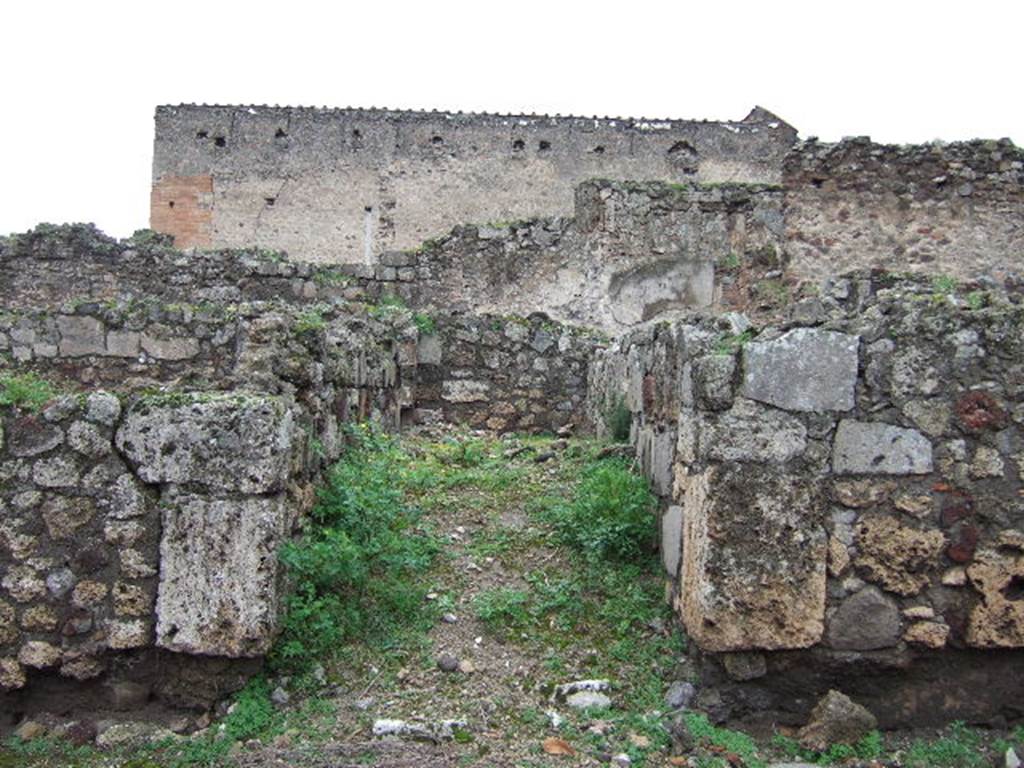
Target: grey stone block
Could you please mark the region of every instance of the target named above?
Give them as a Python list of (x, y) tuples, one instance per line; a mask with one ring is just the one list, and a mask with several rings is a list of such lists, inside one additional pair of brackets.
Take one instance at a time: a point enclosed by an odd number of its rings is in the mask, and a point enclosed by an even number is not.
[(744, 375), (742, 392), (746, 397), (791, 411), (850, 410), (855, 405), (854, 392), (858, 370), (858, 336), (810, 328), (797, 328), (772, 341), (748, 343), (744, 349)]
[(678, 569), (681, 553), (683, 508), (677, 505), (673, 505), (668, 507), (661, 519), (661, 549), (662, 559), (667, 575), (674, 578), (678, 573)]
[(864, 422), (845, 419), (840, 422), (834, 439), (833, 454), (833, 470), (839, 474), (884, 474), (901, 475), (930, 473), (933, 467), (931, 442), (919, 432), (879, 422)]
[(102, 322), (96, 318), (81, 316), (59, 316), (56, 321), (60, 334), (59, 351), (61, 356), (75, 357), (89, 355), (105, 355), (105, 330)]
[(895, 646), (900, 638), (900, 614), (896, 603), (875, 587), (868, 586), (845, 599), (831, 616), (828, 623), (827, 637), (830, 645), (835, 649), (865, 651)]

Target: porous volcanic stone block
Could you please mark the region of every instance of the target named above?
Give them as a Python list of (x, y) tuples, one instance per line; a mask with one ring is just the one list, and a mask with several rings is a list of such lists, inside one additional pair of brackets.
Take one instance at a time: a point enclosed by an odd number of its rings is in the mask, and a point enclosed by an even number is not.
[(846, 411), (854, 407), (854, 390), (857, 378), (859, 337), (842, 333), (809, 328), (797, 328), (772, 341), (748, 343), (744, 348), (744, 374), (742, 395), (791, 411)]
[(713, 414), (701, 414), (697, 422), (698, 444), (696, 452), (697, 457), (719, 461), (784, 462), (803, 453), (806, 447), (806, 428), (797, 417), (740, 397), (731, 409)]
[(824, 629), (827, 539), (823, 524), (822, 495), (816, 481), (754, 465), (725, 464), (680, 480), (684, 508), (680, 612), (688, 633), (703, 650), (713, 652), (807, 648), (820, 640)]
[(893, 475), (926, 474), (932, 471), (932, 446), (927, 438), (915, 430), (902, 428), (880, 422), (863, 422), (844, 419), (840, 423), (835, 436), (833, 450), (833, 469), (838, 474), (889, 474)]
[(172, 491), (165, 494), (160, 552), (161, 558), (157, 605), (157, 644), (165, 649), (184, 653), (234, 657), (258, 656), (268, 652), (276, 627), (279, 599), (277, 550), (288, 529), (288, 513), (284, 495), (230, 499), (213, 499)]
[(203, 485), (215, 492), (265, 493), (280, 490), (286, 482), (289, 474), (293, 432), (293, 415), (280, 398), (270, 397), (201, 394), (180, 400), (143, 399), (131, 407), (116, 435), (117, 446), (136, 468), (138, 476), (146, 483)]
[(1024, 648), (1024, 551), (1011, 546), (1005, 546), (998, 550), (986, 550), (978, 553), (975, 562), (966, 569), (971, 586), (982, 596), (971, 611), (967, 632), (967, 643), (972, 646), (986, 648)]

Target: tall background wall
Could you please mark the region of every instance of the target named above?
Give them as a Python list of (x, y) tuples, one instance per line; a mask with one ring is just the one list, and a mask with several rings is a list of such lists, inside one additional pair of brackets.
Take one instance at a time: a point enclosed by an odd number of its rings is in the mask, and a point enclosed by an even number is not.
[(729, 122), (428, 113), (375, 110), (216, 106), (161, 106), (156, 112), (151, 227), (175, 236), (178, 247), (258, 247), (284, 249), (309, 261), (371, 264), (383, 251), (410, 248), (461, 223), (506, 221), (571, 213), (575, 185), (591, 177), (672, 181), (779, 183), (783, 156), (796, 139), (795, 129), (759, 107), (740, 122)]

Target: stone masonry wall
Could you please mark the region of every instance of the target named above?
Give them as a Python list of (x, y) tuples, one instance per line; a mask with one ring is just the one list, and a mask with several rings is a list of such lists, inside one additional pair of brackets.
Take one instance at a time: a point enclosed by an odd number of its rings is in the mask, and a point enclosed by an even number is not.
[(458, 227), (453, 232), (414, 251), (384, 253), (380, 266), (338, 269), (353, 278), (352, 288), (401, 296), (412, 306), (420, 308), (457, 308), (463, 311), (522, 315), (538, 312), (562, 322), (593, 326), (614, 333), (657, 317), (689, 309), (710, 307), (722, 298), (715, 279), (716, 266), (733, 258), (738, 262), (753, 262), (768, 252), (776, 263), (783, 234), (781, 191), (761, 185), (700, 186), (589, 181), (577, 187), (575, 217)]
[(796, 132), (773, 114), (756, 107), (744, 120), (720, 122), (474, 114), (377, 110), (179, 105), (160, 107), (156, 110), (151, 227), (174, 236), (179, 247), (254, 247), (286, 250), (312, 262), (375, 264), (382, 252), (408, 249), (461, 223), (516, 220), (570, 213), (575, 185), (591, 177), (640, 180), (779, 183), (783, 153), (795, 142)]
[(272, 254), (220, 252), (193, 259), (159, 242), (113, 241), (88, 227), (43, 228), (0, 244), (0, 273), (14, 278), (0, 298), (0, 378), (32, 374), (62, 393), (39, 412), (0, 405), (0, 704), (5, 712), (75, 706), (101, 711), (123, 705), (125, 690), (143, 691), (152, 708), (169, 705), (202, 708), (244, 681), (275, 639), (282, 586), (276, 551), (314, 501), (313, 483), (343, 449), (343, 424), (370, 419), (388, 426), (445, 420), (498, 430), (552, 431), (582, 421), (588, 360), (603, 338), (589, 331), (559, 325), (543, 317), (417, 313), (391, 303), (369, 304), (343, 299), (344, 286), (317, 279), (316, 269)]
[(928, 280), (900, 280), (882, 273), (858, 273), (831, 282), (811, 315), (796, 307), (788, 319), (756, 330), (742, 314), (658, 324), (632, 333), (595, 359), (591, 372), (590, 416), (601, 426), (620, 402), (633, 414), (633, 438), (638, 458), (666, 504), (660, 520), (663, 564), (674, 586), (675, 607), (701, 658), (704, 703), (717, 717), (800, 719), (828, 687), (837, 687), (869, 705), (884, 726), (1022, 715), (1013, 669), (1024, 661), (1024, 375), (1024, 308), (1015, 294), (938, 294)]
[(816, 280), (857, 268), (874, 267), (945, 275), (956, 278), (974, 280), (984, 276), (999, 282), (1014, 274), (1018, 281), (1024, 270), (1024, 154), (1008, 140), (905, 146), (879, 145), (867, 139), (850, 139), (836, 144), (802, 143), (788, 154), (782, 170), (786, 201), (786, 249), (794, 277)]

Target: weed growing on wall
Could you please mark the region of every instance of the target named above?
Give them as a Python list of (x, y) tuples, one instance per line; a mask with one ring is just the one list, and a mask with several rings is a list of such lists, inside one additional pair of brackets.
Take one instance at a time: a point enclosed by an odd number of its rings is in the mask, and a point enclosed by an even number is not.
[(34, 374), (0, 374), (0, 406), (12, 406), (24, 408), (31, 411), (38, 411), (57, 394), (56, 389), (50, 383)]
[(421, 335), (431, 335), (435, 333), (437, 329), (436, 322), (432, 316), (424, 313), (417, 313), (413, 315), (413, 321)]
[(422, 617), (425, 589), (417, 576), (430, 566), (438, 550), (438, 542), (421, 524), (421, 512), (405, 504), (397, 469), (409, 460), (394, 439), (366, 426), (349, 429), (350, 447), (341, 461), (333, 467), (301, 539), (283, 546), (280, 557), (295, 585), (287, 603), (281, 636), (272, 653), (270, 662), (275, 669), (301, 671), (329, 656), (341, 642), (356, 637), (384, 642), (401, 627), (414, 624)]
[(626, 405), (624, 397), (618, 396), (608, 409), (604, 420), (609, 435), (614, 442), (624, 443), (629, 441), (632, 422), (632, 414)]

